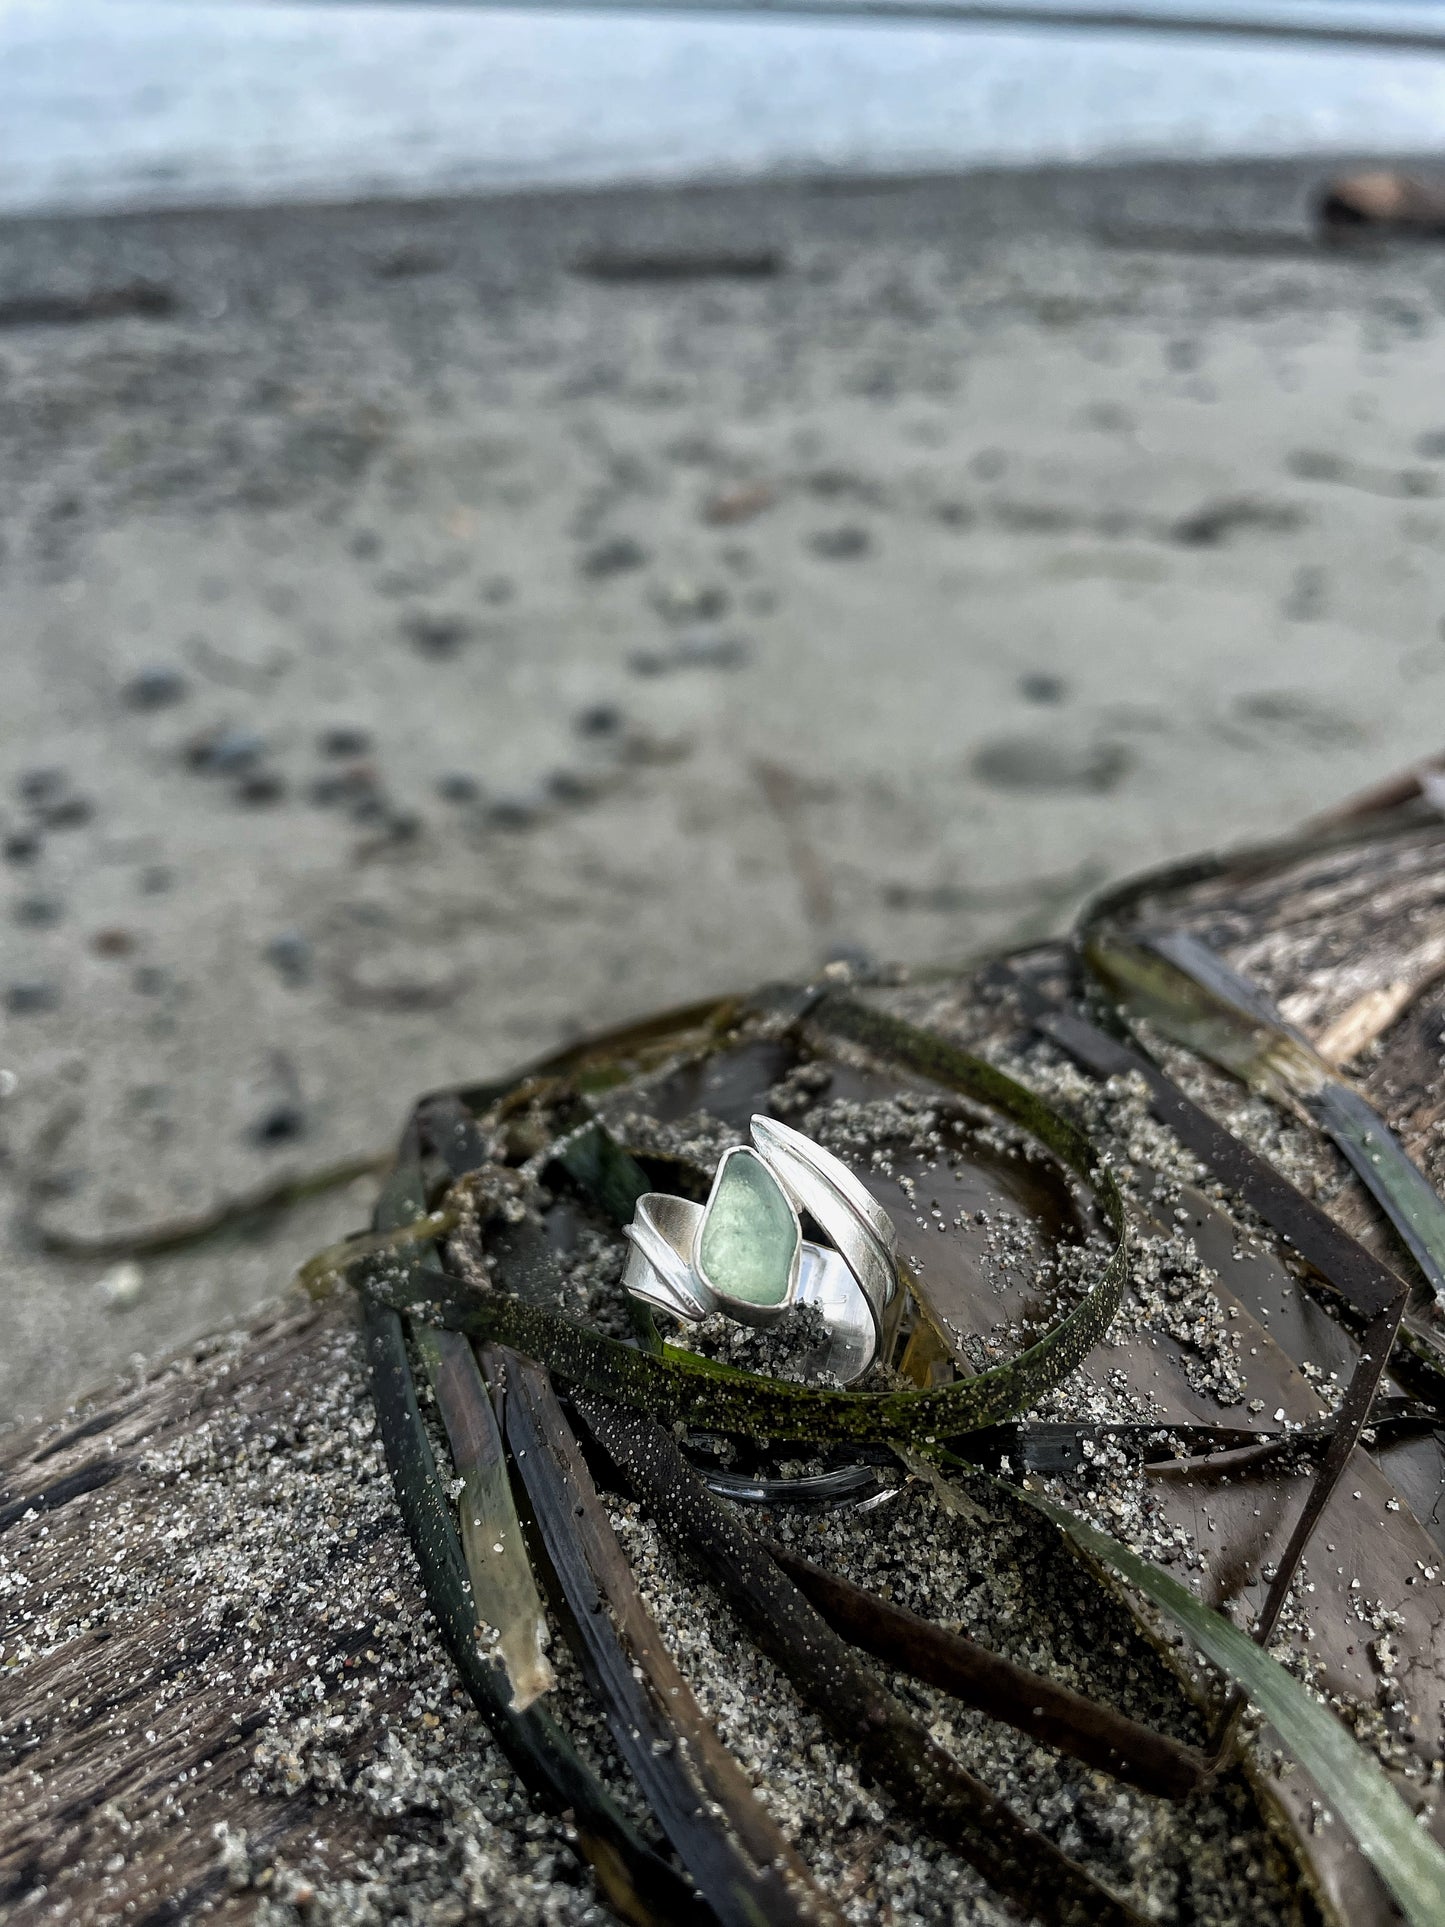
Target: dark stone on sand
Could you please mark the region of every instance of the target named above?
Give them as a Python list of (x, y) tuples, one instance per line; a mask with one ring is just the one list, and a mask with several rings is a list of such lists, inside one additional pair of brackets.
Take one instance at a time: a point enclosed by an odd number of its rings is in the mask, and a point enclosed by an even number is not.
[(140, 711), (152, 711), (171, 706), (183, 700), (188, 693), (189, 684), (181, 671), (166, 665), (155, 665), (141, 669), (122, 686), (121, 695), (127, 706)]
[(602, 249), (576, 260), (572, 272), (587, 278), (609, 282), (632, 282), (649, 283), (701, 279), (764, 279), (782, 273), (786, 260), (779, 249), (768, 247), (753, 249)]
[(237, 784), (234, 791), (237, 801), (249, 807), (266, 807), (281, 801), (286, 793), (287, 786), (284, 777), (272, 770), (262, 769), (246, 773)]
[(87, 797), (72, 794), (62, 797), (58, 801), (42, 806), (38, 812), (41, 821), (46, 828), (54, 830), (82, 827), (93, 819), (96, 805)]
[(1245, 496), (1225, 498), (1203, 504), (1197, 509), (1178, 518), (1170, 529), (1171, 539), (1184, 546), (1217, 546), (1239, 531), (1253, 529), (1266, 533), (1286, 533), (1300, 526), (1304, 518), (1301, 510), (1294, 505)]
[(512, 601), (516, 592), (516, 585), (512, 579), (504, 575), (497, 575), (487, 579), (481, 586), (480, 594), (483, 601), (493, 606), (500, 606)]
[(595, 800), (598, 787), (595, 779), (577, 771), (564, 768), (552, 771), (546, 780), (547, 793), (553, 801), (563, 805), (579, 806)]
[(545, 799), (535, 791), (514, 791), (495, 794), (487, 807), (486, 820), (493, 827), (512, 830), (526, 829), (537, 823), (545, 811)]
[(223, 725), (205, 731), (190, 740), (186, 750), (186, 758), (191, 767), (208, 774), (232, 775), (246, 772), (259, 761), (266, 749), (265, 739), (260, 733), (247, 727)]
[(157, 895), (166, 893), (174, 886), (175, 873), (169, 866), (158, 864), (146, 866), (141, 872), (138, 881), (140, 891), (147, 895)]
[(161, 996), (170, 988), (172, 980), (169, 972), (161, 966), (150, 964), (141, 964), (132, 972), (131, 985), (138, 994), (146, 996)]
[(973, 772), (978, 780), (992, 788), (1039, 793), (1073, 792), (1102, 794), (1115, 789), (1127, 774), (1132, 761), (1128, 750), (1121, 744), (1076, 742), (1069, 739), (1036, 736), (1000, 737), (982, 746), (973, 758)]
[(646, 551), (634, 540), (624, 535), (607, 539), (595, 545), (581, 557), (579, 566), (583, 574), (594, 579), (602, 579), (645, 566), (647, 559)]
[(436, 793), (445, 801), (455, 804), (467, 804), (477, 801), (481, 794), (481, 784), (475, 776), (463, 771), (444, 772), (437, 778), (435, 784)]
[(358, 726), (345, 724), (328, 727), (319, 734), (317, 746), (320, 754), (327, 757), (341, 759), (353, 759), (363, 757), (371, 751), (373, 740), (369, 731)]
[(4, 1008), (11, 1015), (45, 1014), (56, 1010), (60, 1003), (60, 994), (57, 986), (46, 980), (25, 980), (7, 985), (4, 992)]
[(42, 807), (59, 801), (67, 792), (69, 780), (66, 772), (60, 768), (52, 766), (32, 769), (21, 773), (16, 782), (16, 793), (23, 802), (35, 807)]
[(380, 553), (382, 545), (379, 536), (371, 529), (359, 529), (352, 534), (348, 546), (353, 557), (362, 560), (372, 559)]
[(90, 947), (94, 954), (102, 958), (113, 959), (125, 957), (133, 953), (136, 947), (136, 939), (134, 933), (125, 928), (117, 926), (104, 928), (95, 932), (90, 939)]
[(251, 1127), (249, 1134), (253, 1142), (262, 1147), (292, 1142), (305, 1134), (306, 1118), (303, 1108), (293, 1101), (283, 1100), (272, 1105), (262, 1113)]
[(40, 929), (53, 927), (62, 920), (64, 913), (64, 902), (58, 897), (37, 894), (20, 898), (13, 905), (12, 914), (16, 922), (27, 927)]
[(1029, 672), (1019, 678), (1018, 691), (1025, 701), (1041, 705), (1055, 705), (1065, 701), (1069, 687), (1062, 677), (1046, 672)]
[(405, 619), (402, 630), (418, 653), (436, 660), (456, 656), (471, 634), (470, 624), (461, 616), (448, 614), (416, 612)]
[(124, 317), (162, 318), (175, 312), (178, 303), (171, 289), (151, 281), (140, 279), (129, 282), (92, 288), (80, 293), (55, 290), (35, 290), (0, 299), (0, 328), (67, 325)]
[(265, 948), (264, 956), (288, 985), (296, 986), (308, 981), (312, 973), (313, 956), (310, 942), (301, 930), (289, 929), (278, 933), (270, 939)]
[(678, 667), (734, 670), (745, 666), (751, 655), (751, 645), (747, 639), (738, 635), (716, 634), (707, 631), (691, 630), (683, 633), (675, 643), (674, 654)]
[(581, 710), (574, 719), (574, 728), (579, 735), (593, 738), (613, 736), (622, 728), (624, 720), (622, 711), (615, 703), (599, 702), (588, 706)]
[(6, 861), (18, 865), (35, 861), (40, 854), (43, 846), (41, 837), (30, 829), (8, 833), (0, 844), (0, 852)]
[(824, 559), (831, 560), (857, 559), (868, 553), (872, 545), (872, 539), (867, 529), (855, 524), (846, 524), (832, 529), (816, 531), (809, 539), (809, 545), (815, 554)]
[(310, 784), (307, 794), (312, 802), (323, 807), (349, 803), (354, 804), (379, 795), (380, 779), (375, 767), (366, 763), (360, 763), (318, 777)]

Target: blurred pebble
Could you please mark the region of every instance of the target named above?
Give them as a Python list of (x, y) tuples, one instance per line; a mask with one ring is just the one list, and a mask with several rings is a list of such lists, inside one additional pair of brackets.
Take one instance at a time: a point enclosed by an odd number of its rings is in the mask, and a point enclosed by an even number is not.
[(169, 987), (171, 981), (169, 973), (160, 966), (145, 964), (137, 967), (132, 974), (132, 986), (140, 995), (157, 996), (163, 994)]
[(1067, 685), (1063, 678), (1047, 672), (1033, 672), (1021, 676), (1018, 683), (1019, 694), (1027, 701), (1042, 705), (1053, 705), (1062, 702), (1067, 694)]
[(514, 791), (495, 794), (487, 807), (487, 821), (495, 827), (510, 829), (522, 829), (534, 825), (544, 813), (544, 799), (535, 791)]
[(57, 986), (45, 980), (30, 980), (13, 983), (7, 986), (4, 993), (4, 1008), (12, 1015), (42, 1014), (56, 1010), (61, 1002)]
[(287, 785), (284, 778), (273, 770), (257, 770), (244, 775), (234, 789), (236, 800), (248, 806), (259, 807), (271, 805), (285, 798)]
[(139, 1264), (133, 1261), (122, 1261), (108, 1269), (96, 1282), (96, 1292), (108, 1309), (118, 1311), (127, 1309), (138, 1301), (144, 1288), (144, 1274)]
[(95, 805), (91, 799), (78, 795), (70, 795), (40, 807), (37, 813), (44, 826), (50, 829), (63, 829), (80, 827), (91, 821), (95, 814)]
[(32, 805), (44, 805), (58, 801), (67, 791), (69, 779), (65, 771), (57, 767), (42, 767), (23, 772), (16, 781), (16, 791), (21, 800)]
[(615, 703), (600, 702), (589, 706), (580, 711), (574, 719), (574, 727), (577, 733), (586, 737), (602, 737), (616, 734), (623, 725), (623, 713)]
[(312, 802), (324, 807), (342, 803), (353, 803), (372, 796), (379, 790), (379, 776), (371, 765), (363, 763), (316, 778), (309, 787), (308, 794)]
[(705, 502), (702, 512), (703, 520), (715, 526), (731, 526), (751, 519), (771, 506), (775, 499), (775, 491), (768, 482), (754, 481), (718, 491)]
[(318, 738), (318, 750), (323, 756), (341, 759), (354, 759), (366, 756), (372, 748), (372, 738), (370, 732), (360, 727), (348, 725), (337, 725), (324, 730)]
[(594, 579), (602, 579), (644, 566), (647, 560), (646, 551), (631, 537), (617, 536), (607, 539), (595, 545), (584, 554), (579, 564), (582, 574)]
[(363, 528), (353, 532), (348, 545), (351, 553), (355, 558), (364, 560), (373, 558), (379, 554), (382, 546), (379, 536), (372, 530)]
[(282, 1100), (266, 1109), (251, 1127), (249, 1134), (254, 1143), (264, 1146), (290, 1142), (305, 1134), (306, 1118), (303, 1108), (294, 1101)]
[(973, 770), (979, 780), (994, 788), (1038, 792), (1106, 792), (1115, 788), (1128, 773), (1132, 760), (1127, 749), (1117, 743), (1091, 743), (1062, 739), (1023, 736), (997, 739), (982, 746), (974, 757)]
[(734, 635), (719, 635), (701, 631), (688, 631), (678, 638), (674, 653), (679, 666), (733, 670), (745, 665), (751, 655), (751, 646), (745, 638)]
[(699, 584), (686, 581), (675, 581), (658, 585), (650, 597), (654, 609), (667, 620), (677, 622), (714, 620), (725, 614), (729, 605), (728, 590), (719, 584)]
[(238, 726), (218, 726), (192, 738), (186, 749), (187, 760), (193, 768), (209, 773), (224, 774), (240, 774), (254, 765), (264, 753), (266, 746), (264, 737), (254, 729)]
[(17, 923), (34, 928), (49, 928), (60, 922), (65, 911), (62, 900), (54, 896), (35, 895), (21, 898), (14, 903), (12, 915)]
[(809, 545), (820, 558), (831, 560), (856, 559), (867, 553), (872, 545), (872, 539), (867, 529), (855, 524), (846, 524), (832, 529), (816, 531), (809, 539)]
[(188, 683), (180, 671), (166, 665), (154, 665), (141, 669), (122, 686), (121, 696), (126, 705), (136, 710), (152, 711), (173, 705), (183, 700), (188, 692)]
[(403, 625), (404, 632), (418, 653), (437, 659), (451, 657), (457, 653), (470, 636), (470, 625), (460, 616), (418, 612), (407, 618)]
[(34, 832), (28, 830), (9, 833), (0, 844), (0, 852), (9, 863), (24, 864), (34, 861), (39, 855), (42, 847), (41, 838)]
[(444, 772), (437, 778), (435, 784), (436, 793), (444, 800), (456, 804), (466, 804), (477, 800), (481, 793), (481, 786), (477, 778), (465, 771)]
[(136, 938), (132, 932), (122, 927), (108, 927), (95, 932), (90, 940), (90, 947), (95, 955), (104, 958), (120, 958), (132, 954), (136, 947)]
[(172, 888), (174, 881), (174, 872), (166, 865), (149, 865), (142, 870), (139, 877), (139, 888), (143, 894), (152, 895), (163, 894)]
[(591, 778), (579, 772), (563, 768), (552, 772), (545, 781), (548, 793), (555, 802), (567, 805), (580, 805), (594, 800), (597, 794), (597, 783)]
[(312, 974), (313, 953), (310, 942), (299, 929), (289, 929), (278, 933), (270, 939), (265, 948), (265, 957), (286, 982), (294, 986), (307, 982)]
[(516, 593), (515, 584), (512, 579), (504, 575), (497, 575), (487, 579), (481, 586), (481, 598), (490, 605), (499, 606), (511, 601)]

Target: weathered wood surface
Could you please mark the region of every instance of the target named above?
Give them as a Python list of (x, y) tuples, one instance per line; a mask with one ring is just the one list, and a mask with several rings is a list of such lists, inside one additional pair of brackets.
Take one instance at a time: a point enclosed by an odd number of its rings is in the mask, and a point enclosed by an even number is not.
[[(438, 1922), (602, 1918), (559, 1820), (523, 1816), (523, 1797), (461, 1693), (429, 1626), (373, 1429), (347, 1300), (281, 1309), (246, 1333), (198, 1346), (151, 1375), (0, 1443), (0, 1908), (17, 1921), (167, 1922), (193, 1916), (382, 1919), (402, 1911)], [(1425, 830), (1402, 874), (1399, 845), (1385, 843), (1327, 890), (1313, 868), (1230, 892), (1226, 881), (1199, 886), (1200, 926), (1226, 916), (1232, 955), (1254, 967), (1306, 1027), (1318, 1033), (1382, 983), (1411, 986), (1358, 1057), (1363, 1084), (1432, 1176), (1440, 1173), (1444, 1000), (1438, 987), (1445, 867), (1439, 831)], [(997, 995), (986, 974), (901, 998), (946, 1003), (984, 1035), (996, 1023)], [(1388, 1250), (1367, 1205), (1321, 1149), (1320, 1197)], [(890, 1821), (860, 1827), (850, 1892), (872, 1892), (873, 1861)], [(1371, 864), (1398, 916), (1371, 920)], [(976, 1918), (998, 1917), (980, 1897)]]

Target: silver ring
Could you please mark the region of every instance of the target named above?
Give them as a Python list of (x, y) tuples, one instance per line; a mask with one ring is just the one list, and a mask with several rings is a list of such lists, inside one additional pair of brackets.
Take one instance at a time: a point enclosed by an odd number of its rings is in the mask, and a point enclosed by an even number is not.
[[(847, 1166), (810, 1139), (780, 1121), (759, 1115), (751, 1119), (752, 1147), (736, 1146), (721, 1157), (706, 1206), (665, 1193), (640, 1196), (626, 1234), (631, 1244), (623, 1284), (634, 1297), (691, 1324), (719, 1311), (745, 1324), (768, 1325), (796, 1305), (815, 1305), (822, 1316), (828, 1337), (804, 1362), (805, 1369), (849, 1384), (868, 1369), (878, 1353), (884, 1312), (897, 1290), (897, 1233), (891, 1219)], [(806, 1213), (828, 1243), (803, 1238), (801, 1219)]]

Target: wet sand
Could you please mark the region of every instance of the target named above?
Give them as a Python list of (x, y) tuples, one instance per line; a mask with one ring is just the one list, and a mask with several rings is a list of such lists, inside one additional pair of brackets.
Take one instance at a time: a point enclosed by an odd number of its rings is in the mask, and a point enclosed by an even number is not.
[(1438, 407), (1445, 255), (1428, 248), (1321, 251), (1307, 223), (1318, 166), (1113, 170), (5, 224), (0, 230), (0, 613), (7, 674), (0, 726), (0, 1208), (9, 1294), (0, 1415), (30, 1412), (255, 1306), (311, 1248), (365, 1218), (365, 1183), (193, 1252), (124, 1265), (49, 1254), (44, 1234), (117, 1238), (389, 1141), (417, 1092), (504, 1068), (592, 1026), (855, 951), (922, 962), (1044, 933), (1108, 876), (1217, 842), (1270, 835), (1445, 738), (1445, 402)]

